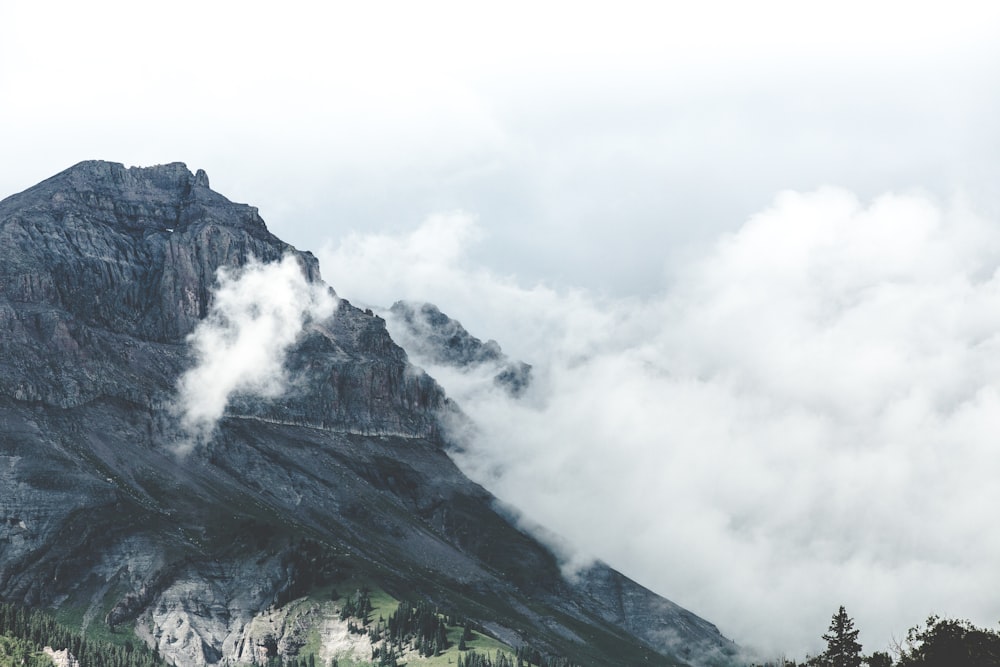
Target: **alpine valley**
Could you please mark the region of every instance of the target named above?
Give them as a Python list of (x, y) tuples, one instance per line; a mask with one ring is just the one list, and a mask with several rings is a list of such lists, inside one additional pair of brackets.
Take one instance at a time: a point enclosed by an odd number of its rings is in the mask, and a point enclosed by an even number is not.
[[(491, 664), (670, 665), (728, 664), (737, 650), (713, 625), (599, 563), (567, 578), (550, 550), (515, 524), (490, 493), (464, 476), (447, 454), (456, 443), (443, 424), (465, 418), (434, 380), (413, 364), (377, 314), (353, 306), (322, 283), (317, 260), (272, 236), (254, 207), (234, 203), (210, 189), (207, 176), (179, 163), (143, 168), (90, 160), (0, 202), (0, 603), (44, 612), (86, 636), (125, 646), (147, 645), (169, 663), (190, 667), (213, 664), (426, 665), (467, 664), (472, 654), (490, 656)], [(211, 433), (182, 456), (175, 445), (184, 432), (175, 408), (179, 380), (196, 362), (191, 333), (210, 315), (223, 268), (236, 275), (243, 267), (280, 261), (291, 256), (306, 283), (325, 292), (336, 306), (331, 316), (307, 318), (283, 357), (286, 390), (269, 396), (235, 393)], [(432, 306), (398, 304), (392, 309), (412, 324), (419, 315), (427, 321), (406, 337), (446, 351), (456, 364), (493, 360), (501, 369), (496, 379), (516, 395), (530, 380), (530, 366), (507, 359), (493, 342), (483, 344)]]

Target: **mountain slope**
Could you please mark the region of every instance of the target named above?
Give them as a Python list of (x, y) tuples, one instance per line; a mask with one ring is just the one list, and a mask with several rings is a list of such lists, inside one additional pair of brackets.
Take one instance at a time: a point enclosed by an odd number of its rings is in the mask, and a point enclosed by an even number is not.
[[(676, 664), (677, 660), (724, 654), (733, 648), (713, 626), (599, 564), (572, 585), (563, 579), (552, 553), (497, 512), (491, 495), (465, 477), (448, 458), (438, 422), (441, 413), (460, 414), (433, 379), (411, 366), (379, 318), (340, 299), (333, 317), (308, 321), (284, 360), (291, 387), (277, 398), (234, 395), (211, 438), (185, 458), (176, 457), (174, 445), (183, 434), (175, 411), (177, 379), (196, 362), (187, 338), (210, 312), (218, 269), (293, 256), (307, 282), (321, 286), (317, 261), (271, 235), (254, 208), (232, 203), (210, 189), (207, 177), (178, 163), (143, 169), (86, 161), (0, 204), (0, 598), (50, 608), (90, 631), (140, 637), (180, 666), (240, 662), (295, 655), (304, 647), (273, 627), (273, 615), (303, 596), (333, 595), (330, 585), (369, 585), (396, 599), (423, 598), (469, 617), (507, 645), (531, 644), (583, 664)], [(341, 627), (319, 612), (300, 622), (329, 639)], [(319, 658), (336, 657), (335, 646), (325, 639)]]

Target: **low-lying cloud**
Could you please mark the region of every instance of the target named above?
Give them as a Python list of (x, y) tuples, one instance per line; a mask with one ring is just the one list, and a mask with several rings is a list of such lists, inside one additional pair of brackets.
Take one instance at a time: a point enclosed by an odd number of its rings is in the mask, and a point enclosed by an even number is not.
[(655, 590), (708, 618), (740, 643), (797, 656), (819, 649), (831, 615), (842, 603), (856, 619), (866, 650), (881, 650), (930, 613), (952, 614), (991, 626), (999, 616), (1000, 536), (991, 527), (999, 503), (1000, 425), (1000, 226), (955, 203), (944, 205), (920, 194), (889, 194), (864, 204), (849, 191), (829, 188), (807, 193), (786, 192), (699, 258), (671, 271), (674, 280), (668, 291), (652, 299), (611, 299), (589, 292), (530, 287), (470, 264), (466, 250), (483, 235), (474, 218), (464, 215), (437, 216), (409, 235), (354, 236), (327, 250), (323, 269), (342, 295), (385, 306), (398, 298), (432, 301), (478, 336), (497, 338), (505, 351), (534, 365), (536, 381), (525, 399), (513, 400), (446, 371), (430, 368), (480, 427), (479, 435), (457, 459), (464, 470), (533, 520), (560, 534), (584, 556), (600, 557)]
[(287, 254), (281, 261), (267, 264), (251, 261), (240, 269), (220, 268), (209, 314), (188, 337), (196, 364), (178, 380), (175, 409), (180, 419), (183, 436), (173, 449), (181, 456), (209, 440), (223, 414), (231, 396), (237, 393), (274, 399), (285, 391), (287, 379), (284, 369), (285, 353), (302, 331), (307, 320), (330, 318), (336, 306), (336, 299), (325, 285), (308, 283), (297, 258)]

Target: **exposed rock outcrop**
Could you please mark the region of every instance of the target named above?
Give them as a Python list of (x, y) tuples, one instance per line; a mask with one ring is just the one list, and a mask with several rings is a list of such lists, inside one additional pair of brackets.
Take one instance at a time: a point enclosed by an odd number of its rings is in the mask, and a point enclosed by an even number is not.
[(493, 382), (513, 396), (520, 396), (531, 383), (531, 364), (509, 359), (502, 351), (498, 343), (491, 339), (484, 342), (472, 335), (457, 321), (444, 314), (433, 304), (398, 301), (389, 309), (388, 316), (392, 318), (394, 339), (410, 353), (419, 359), (464, 370), (488, 369), (493, 374)]
[(56, 650), (49, 646), (43, 648), (44, 654), (49, 657), (55, 667), (80, 667), (79, 660), (70, 653), (68, 649)]

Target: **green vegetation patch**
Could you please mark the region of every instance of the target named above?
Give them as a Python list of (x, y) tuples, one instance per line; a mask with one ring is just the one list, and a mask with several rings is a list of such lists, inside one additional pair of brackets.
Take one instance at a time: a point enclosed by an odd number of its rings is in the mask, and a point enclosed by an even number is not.
[(49, 667), (53, 665), (52, 660), (34, 643), (24, 639), (6, 634), (0, 636), (0, 667)]
[[(85, 637), (79, 632), (59, 623), (50, 615), (39, 611), (5, 603), (0, 603), (0, 636), (13, 640), (8, 645), (15, 653), (15, 661), (11, 665), (27, 665), (31, 667), (41, 667), (52, 664), (47, 657), (42, 661), (37, 655), (45, 645), (57, 650), (66, 649), (84, 665), (113, 665), (117, 667), (167, 667), (167, 663), (155, 652), (149, 649), (143, 644), (125, 640), (119, 645), (93, 637)], [(1, 657), (0, 667), (8, 667)]]

